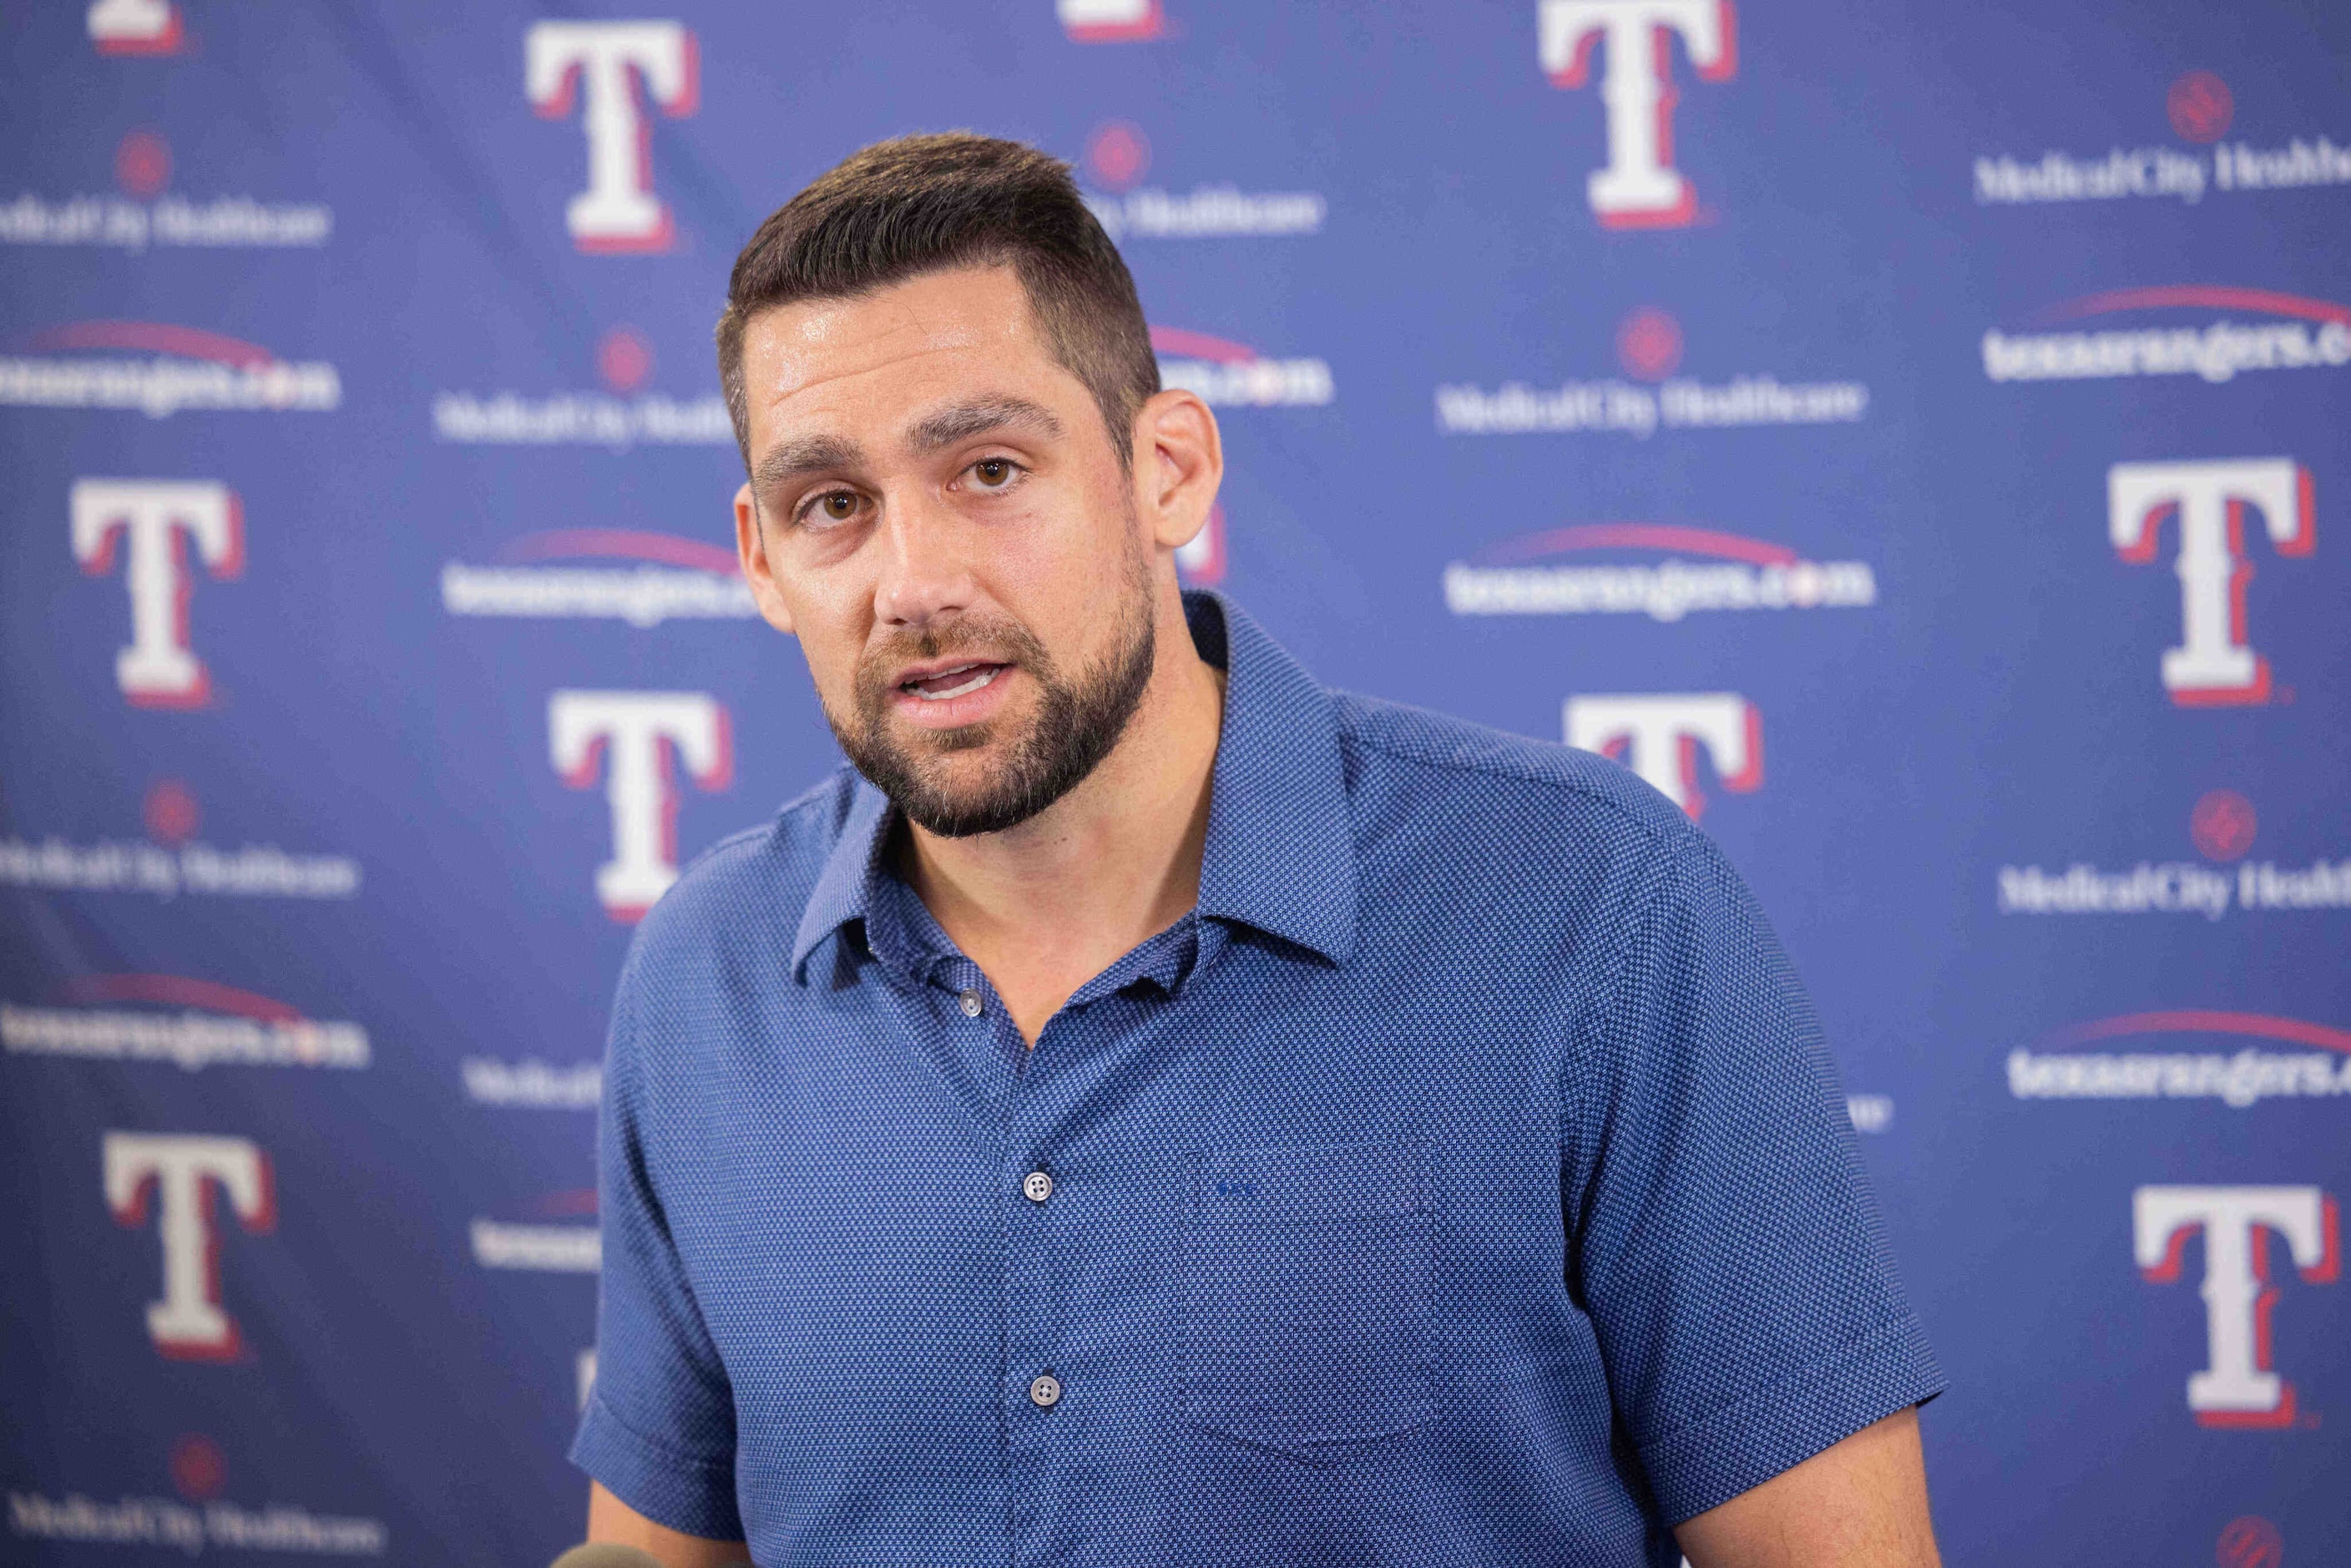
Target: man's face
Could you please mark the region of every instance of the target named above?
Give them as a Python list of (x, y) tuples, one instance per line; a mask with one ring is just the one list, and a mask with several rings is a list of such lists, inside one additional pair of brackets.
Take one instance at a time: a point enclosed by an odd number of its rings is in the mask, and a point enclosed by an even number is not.
[(919, 825), (947, 836), (1001, 831), (1033, 816), (1081, 780), (1114, 746), (1148, 684), (1154, 659), (1154, 555), (1136, 518), (1132, 487), (1087, 388), (1053, 358), (1012, 269), (999, 267), (931, 273), (865, 297), (778, 306), (748, 322), (743, 350), (752, 477), (737, 505), (745, 570), (769, 621), (799, 638), (830, 724), (852, 761)]

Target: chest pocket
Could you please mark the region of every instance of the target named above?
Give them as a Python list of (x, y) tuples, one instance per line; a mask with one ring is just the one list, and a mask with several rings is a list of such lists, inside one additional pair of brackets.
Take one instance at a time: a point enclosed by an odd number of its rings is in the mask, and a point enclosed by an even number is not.
[(1211, 1152), (1195, 1156), (1182, 1266), (1184, 1347), (1180, 1397), (1187, 1422), (1246, 1442), (1308, 1458), (1330, 1458), (1340, 1446), (1408, 1431), (1436, 1414), (1434, 1335), (1431, 1319), (1432, 1227), (1427, 1149), (1417, 1144), (1378, 1142)]

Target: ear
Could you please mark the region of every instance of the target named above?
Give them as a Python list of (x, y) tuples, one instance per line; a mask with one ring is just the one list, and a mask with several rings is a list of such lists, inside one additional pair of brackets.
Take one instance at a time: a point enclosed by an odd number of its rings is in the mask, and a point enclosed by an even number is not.
[(733, 500), (740, 569), (763, 618), (777, 630), (789, 635), (794, 630), (791, 613), (778, 581), (751, 487), (747, 482), (739, 487)]
[(1170, 553), (1191, 540), (1206, 525), (1218, 493), (1223, 469), (1220, 433), (1213, 413), (1200, 398), (1189, 391), (1171, 389), (1154, 395), (1137, 411), (1134, 434), (1134, 481), (1136, 509), (1156, 547)]

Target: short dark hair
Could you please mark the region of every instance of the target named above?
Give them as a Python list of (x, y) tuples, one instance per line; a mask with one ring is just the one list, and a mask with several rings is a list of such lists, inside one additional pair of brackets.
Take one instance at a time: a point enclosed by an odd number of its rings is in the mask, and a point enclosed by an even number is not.
[(853, 298), (923, 274), (962, 266), (1011, 265), (1056, 360), (1089, 388), (1123, 468), (1130, 465), (1133, 420), (1143, 402), (1161, 390), (1158, 369), (1133, 277), (1077, 189), (1067, 163), (1019, 142), (959, 131), (897, 138), (859, 150), (804, 189), (763, 222), (735, 261), (716, 335), (722, 389), (748, 468), (748, 403), (742, 368), (743, 337), (749, 319), (763, 309), (804, 299)]

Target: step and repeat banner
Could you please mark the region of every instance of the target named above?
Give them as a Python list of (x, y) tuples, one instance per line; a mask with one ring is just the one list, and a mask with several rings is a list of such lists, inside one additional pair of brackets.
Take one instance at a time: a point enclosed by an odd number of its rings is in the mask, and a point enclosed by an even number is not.
[(727, 267), (760, 217), (854, 147), (898, 132), (973, 127), (1066, 157), (1138, 278), (1165, 376), (1217, 408), (1231, 465), (1217, 522), (1181, 564), (1235, 597), (1329, 682), (1607, 753), (1682, 804), (1752, 881), (1820, 1003), (1906, 1274), (1953, 1383), (1924, 1422), (1942, 1533), (1953, 1563), (2314, 1564), (2351, 1561), (2351, 1314), (2338, 1204), (2351, 1194), (2351, 9), (2306, 4), (1538, 0), (1434, 5), (1069, 0), (651, 6), (102, 0), (16, 10), (0, 97), (0, 416), (7, 549), (0, 562), (0, 1124), (11, 1236), (0, 1284), (0, 1559), (44, 1565), (314, 1559), (494, 1566), (542, 1562), (580, 1532), (585, 1483), (561, 1457), (595, 1364), (593, 1132), (607, 1003), (633, 925), (699, 849), (768, 815), (838, 762), (794, 645), (759, 622), (733, 563), (729, 500), (740, 476), (710, 347)]

